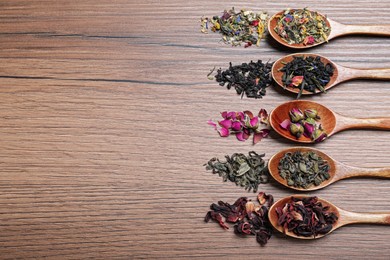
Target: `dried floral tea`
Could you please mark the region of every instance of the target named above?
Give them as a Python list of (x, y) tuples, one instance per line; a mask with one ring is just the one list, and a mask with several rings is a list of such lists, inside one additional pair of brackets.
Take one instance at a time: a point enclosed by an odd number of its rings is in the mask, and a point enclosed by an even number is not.
[(313, 236), (315, 237), (320, 234), (325, 234), (329, 232), (338, 218), (334, 212), (329, 212), (329, 207), (323, 205), (319, 202), (317, 197), (309, 197), (300, 199), (295, 197), (291, 197), (291, 202), (286, 204), (282, 207), (275, 208), (278, 218), (278, 224), (284, 228), (284, 232), (288, 231), (293, 233), (298, 236), (310, 237)]
[(273, 196), (269, 194), (268, 195), (261, 191), (258, 195), (258, 199), (259, 205), (256, 205), (246, 197), (242, 197), (236, 200), (236, 202), (232, 205), (222, 201), (218, 201), (218, 204), (213, 203), (210, 207), (211, 211), (208, 212), (205, 217), (205, 222), (213, 220), (219, 224), (223, 229), (230, 229), (224, 222), (223, 217), (227, 223), (234, 223), (234, 230), (237, 235), (255, 235), (258, 243), (263, 246), (268, 242), (272, 235), (272, 226), (269, 221), (268, 214), (269, 207), (271, 207), (273, 203)]
[(244, 154), (236, 153), (231, 156), (225, 155), (226, 161), (221, 161), (217, 158), (213, 158), (205, 165), (207, 170), (212, 170), (212, 174), (217, 174), (222, 177), (225, 182), (228, 180), (235, 183), (237, 185), (243, 187), (248, 191), (253, 190), (253, 192), (257, 192), (259, 184), (268, 182), (269, 176), (267, 165), (263, 158), (266, 154), (258, 154), (254, 151), (250, 151), (247, 156)]
[(327, 24), (324, 17), (318, 13), (314, 11), (310, 11), (305, 8), (303, 9), (289, 9), (285, 10), (283, 14), (277, 17), (277, 22), (276, 26), (274, 30), (283, 40), (289, 44), (298, 44), (311, 45), (322, 42), (327, 41), (328, 37), (330, 33), (331, 29)]
[(298, 151), (291, 153), (287, 153), (283, 156), (279, 162), (278, 168), (280, 176), (287, 181), (287, 185), (305, 189), (306, 189), (313, 185), (317, 186), (324, 181), (329, 179), (330, 177), (329, 171), (330, 167), (329, 163), (321, 158), (318, 154), (312, 151), (305, 152)]
[(323, 126), (319, 123), (320, 117), (315, 109), (307, 109), (303, 112), (298, 108), (293, 108), (289, 113), (290, 119), (287, 119), (280, 123), (280, 127), (286, 130), (289, 130), (290, 133), (298, 139), (303, 135), (306, 137), (310, 138), (315, 142), (320, 142), (324, 140), (327, 136), (327, 134), (322, 127)]
[(314, 93), (318, 90), (325, 93), (325, 86), (329, 83), (332, 76), (334, 72), (334, 66), (330, 63), (322, 63), (320, 56), (309, 56), (305, 57), (301, 56), (294, 56), (292, 61), (286, 63), (285, 65), (279, 70), (283, 72), (282, 81), (285, 87), (299, 88), (300, 90), (297, 98), (299, 98), (304, 90)]
[[(246, 141), (253, 133), (253, 144), (257, 143), (263, 138), (267, 137), (270, 131), (270, 127), (268, 118), (268, 114), (265, 109), (261, 109), (258, 114), (258, 116), (254, 116), (252, 112), (248, 111), (238, 112), (229, 112), (225, 111), (221, 113), (223, 120), (217, 122), (220, 127), (218, 130), (217, 124), (210, 120), (209, 119), (208, 124), (213, 126), (219, 133), (221, 137), (226, 137), (234, 133), (239, 141)], [(263, 124), (265, 128), (260, 128)]]
[(249, 47), (253, 45), (259, 46), (260, 42), (266, 31), (269, 15), (265, 12), (261, 12), (257, 13), (250, 11), (241, 10), (240, 12), (236, 12), (234, 8), (223, 12), (222, 16), (215, 16), (211, 19), (204, 17), (201, 18), (201, 33), (208, 33), (209, 29), (214, 32), (218, 32), (222, 34), (222, 39), (224, 42), (233, 46), (237, 46), (245, 43), (244, 47)]
[(241, 65), (237, 65), (233, 66), (231, 62), (228, 69), (223, 71), (220, 67), (215, 76), (215, 80), (219, 83), (220, 86), (225, 86), (229, 89), (234, 88), (237, 94), (241, 95), (241, 99), (245, 95), (249, 98), (262, 98), (266, 93), (266, 89), (272, 82), (271, 70), (273, 63), (264, 63), (260, 60), (256, 61), (258, 62), (242, 63)]

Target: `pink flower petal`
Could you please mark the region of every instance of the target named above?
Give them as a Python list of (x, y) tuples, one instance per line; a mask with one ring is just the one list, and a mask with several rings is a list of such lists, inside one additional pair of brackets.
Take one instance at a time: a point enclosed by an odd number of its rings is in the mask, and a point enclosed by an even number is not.
[(280, 122), (280, 127), (281, 127), (286, 130), (290, 128), (289, 127), (291, 123), (292, 122), (288, 119), (285, 119), (281, 124)]
[(214, 127), (215, 130), (217, 130), (217, 124), (212, 121), (213, 120), (208, 120), (207, 123), (208, 124)]
[(233, 131), (241, 131), (242, 127), (242, 126), (241, 122), (237, 121), (236, 121), (232, 123), (231, 128)]
[(225, 119), (227, 119), (227, 116), (228, 112), (226, 111), (222, 112), (221, 111), (221, 116)]
[(261, 141), (261, 139), (267, 137), (269, 135), (270, 131), (269, 129), (262, 129), (261, 131), (254, 134), (253, 143), (254, 144), (255, 144)]
[(232, 111), (230, 112), (228, 112), (227, 115), (227, 119), (231, 119), (235, 120), (236, 118), (236, 112)]
[(243, 132), (240, 132), (236, 133), (236, 136), (239, 141), (244, 141), (248, 139), (250, 135), (242, 131)]
[(294, 87), (292, 86), (298, 87), (302, 82), (304, 78), (304, 76), (295, 76), (292, 78), (292, 82), (289, 85), (289, 87)]
[(259, 122), (259, 118), (257, 117), (253, 117), (250, 121), (250, 123), (251, 127), (256, 128), (258, 127)]
[(224, 119), (226, 120), (218, 121), (218, 122), (220, 126), (227, 129), (231, 128), (232, 124), (232, 121), (229, 119)]
[(259, 112), (258, 117), (260, 118), (260, 122), (264, 124), (268, 124), (268, 114), (266, 110), (265, 109), (261, 109)]
[(243, 112), (246, 116), (247, 114), (251, 120), (253, 117), (253, 113), (250, 111), (245, 111)]
[(247, 139), (244, 139), (244, 132), (240, 132), (236, 133), (236, 138), (240, 141), (244, 141)]
[(225, 128), (222, 128), (218, 130), (219, 133), (221, 137), (225, 137), (229, 136), (229, 130)]
[(263, 137), (261, 133), (255, 133), (253, 139), (253, 144), (258, 144), (256, 143), (260, 142)]
[(311, 136), (313, 133), (315, 129), (315, 125), (311, 124), (307, 122), (304, 122), (303, 125), (305, 130), (304, 132), (305, 136)]
[(242, 112), (237, 112), (237, 120), (241, 121), (245, 119), (245, 114)]

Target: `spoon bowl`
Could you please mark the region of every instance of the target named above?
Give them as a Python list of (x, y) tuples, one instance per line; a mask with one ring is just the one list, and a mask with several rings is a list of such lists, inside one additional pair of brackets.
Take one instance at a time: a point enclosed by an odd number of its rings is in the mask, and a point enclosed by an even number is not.
[[(325, 42), (321, 42), (315, 43), (311, 45), (305, 45), (302, 43), (298, 43), (290, 44), (285, 41), (276, 33), (274, 29), (277, 25), (278, 21), (278, 18), (283, 15), (284, 11), (280, 11), (272, 16), (269, 20), (268, 23), (268, 31), (272, 38), (276, 40), (279, 43), (287, 47), (297, 49), (304, 49), (313, 47), (321, 44)], [(328, 19), (323, 15), (317, 12), (320, 16), (322, 16), (327, 26), (331, 28), (331, 24), (330, 24)]]
[(328, 233), (324, 234), (319, 234), (316, 236), (305, 237), (303, 236), (298, 236), (292, 232), (290, 232), (278, 224), (278, 216), (276, 212), (276, 208), (282, 207), (287, 203), (291, 202), (291, 197), (300, 198), (300, 199), (310, 197), (305, 195), (293, 195), (288, 197), (280, 199), (271, 206), (268, 213), (269, 220), (273, 227), (280, 232), (285, 234), (288, 236), (301, 239), (317, 239), (329, 234), (335, 230), (345, 225), (359, 223), (381, 224), (390, 225), (390, 213), (357, 213), (343, 210), (337, 207), (329, 201), (319, 198), (318, 197), (318, 201), (324, 205), (329, 207), (329, 212), (333, 212), (339, 218), (333, 225), (332, 229)]
[(284, 103), (275, 108), (270, 114), (269, 118), (269, 122), (271, 126), (278, 134), (287, 139), (301, 143), (315, 143), (312, 139), (303, 135), (298, 139), (290, 133), (290, 131), (283, 129), (280, 125), (285, 119), (289, 119), (289, 112), (294, 108), (298, 108), (302, 111), (309, 109), (314, 109), (318, 111), (318, 115), (321, 117), (320, 122), (324, 131), (328, 134), (326, 139), (338, 132), (350, 129), (367, 129), (390, 130), (390, 118), (382, 117), (384, 118), (353, 118), (344, 116), (336, 113), (321, 104), (315, 102), (303, 100), (295, 100)]
[[(336, 164), (334, 160), (326, 154), (318, 150), (313, 148), (303, 147), (295, 147), (286, 149), (280, 151), (274, 155), (269, 159), (268, 166), (269, 172), (272, 177), (278, 182), (286, 187), (296, 190), (301, 191), (311, 191), (320, 189), (325, 187), (334, 182), (336, 178)], [(290, 186), (287, 184), (287, 180), (284, 179), (280, 176), (278, 167), (279, 163), (283, 156), (287, 153), (293, 153), (298, 151), (303, 152), (310, 152), (310, 151), (314, 152), (322, 158), (323, 160), (328, 162), (329, 166), (329, 171), (330, 179), (326, 180), (319, 185), (318, 186), (312, 185), (305, 189), (305, 188)]]
[[(320, 189), (325, 187), (333, 183), (342, 179), (354, 177), (373, 177), (390, 178), (390, 168), (362, 168), (349, 166), (342, 163), (338, 162), (331, 157), (317, 149), (306, 147), (291, 147), (278, 152), (269, 159), (268, 166), (269, 171), (271, 176), (278, 182), (286, 187), (296, 190), (301, 191), (312, 191)], [(278, 167), (279, 163), (283, 156), (287, 153), (293, 153), (298, 151), (303, 152), (313, 152), (320, 156), (323, 160), (328, 162), (329, 166), (329, 172), (330, 178), (324, 181), (317, 186), (313, 184), (307, 188), (303, 188), (291, 186), (287, 185), (287, 181), (280, 176)]]
[[(390, 36), (390, 25), (345, 25), (332, 20), (328, 18), (324, 15), (320, 13), (316, 12), (318, 15), (322, 16), (327, 26), (329, 26), (331, 29), (330, 33), (327, 38), (328, 41), (337, 37), (345, 35), (356, 34), (375, 35), (386, 36)], [(305, 45), (302, 43), (298, 43), (290, 44), (284, 41), (274, 30), (277, 24), (279, 17), (285, 12), (283, 11), (277, 13), (270, 18), (268, 22), (268, 30), (270, 35), (279, 43), (287, 47), (295, 49), (305, 49), (320, 45), (326, 42), (326, 41), (315, 43), (311, 45)]]
[(296, 100), (288, 102), (282, 104), (277, 107), (270, 113), (269, 120), (271, 126), (277, 133), (286, 138), (290, 140), (302, 143), (313, 143), (314, 141), (309, 137), (303, 135), (298, 139), (287, 130), (283, 129), (280, 125), (285, 119), (289, 119), (289, 112), (294, 108), (298, 108), (302, 111), (309, 109), (314, 109), (318, 111), (318, 114), (321, 118), (321, 123), (322, 127), (327, 134), (332, 133), (336, 126), (336, 116), (331, 110), (324, 106), (320, 104), (314, 102), (301, 100)]
[[(324, 88), (326, 91), (342, 82), (353, 79), (361, 78), (370, 79), (390, 79), (390, 69), (383, 68), (381, 69), (358, 69), (345, 67), (337, 64), (325, 57), (317, 54), (305, 53), (297, 53), (285, 56), (279, 59), (274, 63), (272, 67), (271, 74), (273, 78), (277, 85), (290, 92), (299, 94), (301, 88), (289, 87), (284, 85), (282, 79), (284, 73), (279, 69), (282, 69), (286, 63), (290, 62), (296, 57), (320, 57), (321, 62), (325, 64), (330, 64), (333, 66), (334, 70), (329, 82), (328, 82)], [(315, 93), (306, 90), (302, 90), (302, 95), (311, 95), (321, 93), (319, 90)]]
[[(280, 71), (284, 66), (284, 64), (291, 62), (295, 57), (303, 57), (305, 58), (310, 56), (313, 57), (320, 57), (321, 62), (325, 64), (329, 63), (333, 66), (334, 70), (333, 74), (330, 79), (330, 80), (324, 88), (326, 90), (330, 89), (338, 83), (339, 79), (339, 66), (327, 58), (320, 55), (307, 53), (303, 54), (304, 53), (296, 53), (298, 54), (293, 54), (285, 56), (275, 61), (272, 67), (271, 73), (272, 77), (277, 84), (277, 85), (290, 92), (299, 94), (301, 88), (291, 87), (285, 86), (282, 81), (282, 79), (284, 72)], [(315, 93), (306, 90), (302, 90), (302, 95), (311, 95)], [(315, 92), (320, 93), (322, 92)]]

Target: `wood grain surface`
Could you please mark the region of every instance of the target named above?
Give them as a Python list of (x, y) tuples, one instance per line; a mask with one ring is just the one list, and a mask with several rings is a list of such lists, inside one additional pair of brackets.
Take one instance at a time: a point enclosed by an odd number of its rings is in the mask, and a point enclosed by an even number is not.
[[(205, 122), (209, 119), (219, 120), (219, 111), (271, 109), (295, 97), (270, 86), (263, 100), (242, 98), (206, 78), (211, 68), (226, 68), (230, 62), (238, 64), (252, 60), (274, 61), (292, 52), (267, 39), (259, 47), (231, 47), (220, 42), (220, 34), (200, 34), (200, 17), (218, 15), (225, 9), (267, 10), (271, 14), (289, 7), (308, 7), (344, 24), (390, 24), (390, 4), (388, 0), (270, 1), (222, 1), (146, 0), (142, 1), (84, 0), (1, 0), (0, 8), (0, 259), (48, 259), (185, 259), (389, 259), (390, 227), (377, 225), (351, 225), (337, 230), (330, 235), (315, 241), (302, 241), (275, 234), (265, 247), (259, 246), (254, 237), (238, 238), (232, 230), (224, 231), (215, 223), (204, 223), (203, 218), (210, 204), (219, 200), (230, 202), (241, 196), (256, 197), (231, 183), (227, 183), (204, 169), (203, 164), (213, 157), (254, 150), (269, 158), (278, 151), (296, 145), (282, 139), (275, 133), (253, 146), (250, 141), (240, 142), (233, 138), (222, 138)], [(326, 94), (305, 98), (325, 105), (342, 115), (359, 117), (390, 116), (390, 85), (388, 81), (353, 80), (335, 87)], [(315, 147), (343, 163), (361, 167), (390, 167), (390, 132), (367, 130), (352, 130), (340, 133)], [(319, 196), (346, 210), (360, 212), (390, 212), (390, 181), (384, 179), (358, 178), (341, 181), (311, 194)], [(341, 65), (359, 68), (390, 68), (390, 37), (347, 36), (308, 51), (323, 55)], [(258, 187), (278, 199), (296, 192), (272, 182)]]

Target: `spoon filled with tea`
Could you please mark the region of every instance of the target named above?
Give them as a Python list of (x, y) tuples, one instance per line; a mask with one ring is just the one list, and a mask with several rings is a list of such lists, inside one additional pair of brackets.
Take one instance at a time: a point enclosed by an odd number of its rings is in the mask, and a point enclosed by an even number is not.
[(280, 135), (285, 138), (296, 142), (305, 143), (317, 143), (325, 140), (338, 132), (350, 129), (367, 129), (390, 130), (390, 117), (366, 118), (354, 118), (341, 115), (318, 103), (304, 100), (295, 100), (284, 103), (275, 108), (270, 114), (269, 119), (270, 126)]
[(271, 157), (268, 163), (269, 174), (279, 183), (289, 188), (300, 191), (311, 191), (320, 189), (340, 180), (353, 177), (373, 177), (390, 178), (390, 168), (363, 168), (350, 166), (337, 161), (326, 154), (316, 149), (307, 147), (292, 147), (280, 151)]
[(277, 85), (290, 92), (298, 94), (298, 98), (302, 95), (308, 95), (326, 92), (326, 91), (342, 82), (354, 79), (379, 79), (390, 80), (390, 68), (368, 69), (360, 69), (345, 67), (337, 64), (325, 57), (317, 54), (304, 53), (297, 53), (282, 57), (275, 62), (272, 67), (272, 76)]
[(302, 195), (293, 195), (279, 200), (272, 205), (268, 212), (268, 217), (270, 222), (275, 229), (291, 237), (302, 239), (315, 239), (320, 238), (343, 226), (350, 224), (364, 223), (371, 224), (379, 224), (390, 225), (390, 213), (357, 213), (344, 210), (337, 207), (333, 204), (321, 198)]
[(322, 44), (334, 38), (345, 35), (356, 34), (390, 36), (390, 25), (348, 25), (342, 24), (328, 18), (324, 15), (304, 8), (305, 9), (288, 9), (277, 13), (270, 18), (268, 22), (268, 30), (271, 36), (279, 43), (285, 46), (296, 49), (303, 49), (308, 48)]

